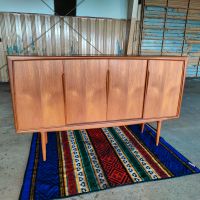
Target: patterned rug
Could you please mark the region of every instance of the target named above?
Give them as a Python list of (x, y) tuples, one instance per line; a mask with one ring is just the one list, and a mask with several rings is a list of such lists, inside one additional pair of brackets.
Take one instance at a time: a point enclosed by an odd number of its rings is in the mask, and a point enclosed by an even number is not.
[(136, 183), (182, 176), (200, 172), (200, 170), (176, 150), (161, 137), (158, 148), (155, 144), (155, 132), (153, 128), (148, 125), (145, 126), (145, 131), (141, 134), (139, 125), (134, 125), (130, 126), (116, 127), (108, 128), (73, 131), (68, 131), (60, 133), (48, 133), (47, 156), (47, 161), (43, 162), (39, 135), (37, 133), (33, 134), (32, 142), (28, 161), (20, 196), (20, 199), (26, 200), (31, 199), (52, 199), (71, 196), (115, 187), (130, 184)]

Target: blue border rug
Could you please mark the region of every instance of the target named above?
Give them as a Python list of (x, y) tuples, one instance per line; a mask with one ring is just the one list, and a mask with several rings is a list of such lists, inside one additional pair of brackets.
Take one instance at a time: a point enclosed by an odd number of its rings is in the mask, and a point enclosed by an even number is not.
[(155, 146), (155, 138), (156, 134), (154, 129), (147, 124), (143, 133), (141, 133), (139, 125), (126, 126), (95, 129), (68, 131), (53, 133), (48, 133), (47, 156), (47, 161), (43, 163), (40, 139), (40, 135), (36, 133), (33, 134), (29, 157), (21, 191), (19, 199), (24, 200), (33, 199), (42, 200), (68, 197), (115, 187), (149, 181), (153, 181), (192, 174), (199, 173), (200, 170), (161, 137), (159, 145)]

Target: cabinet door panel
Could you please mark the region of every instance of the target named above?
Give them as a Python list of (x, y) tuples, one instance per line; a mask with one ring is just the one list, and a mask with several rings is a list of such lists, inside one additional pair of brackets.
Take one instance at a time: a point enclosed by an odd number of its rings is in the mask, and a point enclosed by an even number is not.
[(143, 104), (144, 96), (145, 82), (147, 62), (146, 60), (109, 60), (109, 83), (108, 102), (108, 106), (107, 119), (109, 120), (132, 119), (137, 118), (141, 118), (142, 116)]
[(183, 68), (183, 61), (175, 61), (151, 60), (149, 61), (148, 72), (149, 72), (148, 81), (147, 91), (145, 99), (144, 114), (144, 118), (152, 118), (169, 117), (176, 116), (178, 111), (179, 98), (180, 96), (182, 82)]
[(27, 130), (43, 128), (62, 126), (65, 124), (64, 105), (63, 85), (62, 80), (63, 68), (62, 61), (56, 61), (51, 60), (47, 61), (14, 61), (14, 79), (15, 97), (17, 116), (17, 126), (19, 130)]
[(64, 61), (65, 81), (66, 106), (67, 122), (68, 124), (89, 122), (104, 121), (106, 120), (106, 107), (107, 109), (106, 100), (106, 75), (108, 67), (108, 60), (92, 60), (70, 60)]

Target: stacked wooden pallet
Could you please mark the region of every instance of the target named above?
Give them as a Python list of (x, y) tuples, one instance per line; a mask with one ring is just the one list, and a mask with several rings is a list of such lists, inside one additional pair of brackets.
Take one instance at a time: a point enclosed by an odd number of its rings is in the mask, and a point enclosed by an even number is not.
[(200, 62), (200, 37), (199, 33), (200, 29), (200, 2), (193, 0), (154, 0), (145, 0), (144, 6), (143, 25), (142, 35), (141, 50), (141, 55), (174, 55), (178, 56), (183, 55), (187, 55), (190, 57), (189, 61), (189, 65), (187, 73), (187, 76), (200, 76), (200, 72), (199, 68)]

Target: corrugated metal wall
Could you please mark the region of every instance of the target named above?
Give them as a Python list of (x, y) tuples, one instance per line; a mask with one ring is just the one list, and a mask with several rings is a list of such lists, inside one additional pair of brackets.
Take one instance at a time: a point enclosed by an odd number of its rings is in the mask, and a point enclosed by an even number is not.
[[(126, 38), (127, 30), (127, 20), (107, 19), (93, 18), (71, 17), (65, 17), (59, 22), (60, 18), (58, 16), (44, 15), (24, 14), (4, 13), (0, 13), (0, 38), (4, 41), (0, 45), (0, 82), (4, 82), (8, 81), (7, 69), (6, 62), (6, 54), (11, 55), (11, 54), (22, 55), (58, 55), (56, 56), (64, 55), (87, 54), (100, 54), (100, 52), (104, 54), (113, 54), (117, 55), (125, 53)], [(55, 23), (58, 23), (51, 30), (47, 32)], [(35, 42), (36, 38), (43, 34), (43, 36)], [(84, 36), (89, 42), (83, 39)], [(79, 32), (78, 34), (75, 30)], [(89, 43), (93, 45), (92, 47)]]
[[(29, 55), (59, 55), (90, 54), (111, 54), (118, 55), (127, 53), (127, 45), (131, 46), (130, 54), (136, 55), (138, 51), (140, 55), (175, 55), (180, 56), (189, 55), (189, 66), (187, 72), (187, 76), (194, 77), (200, 77), (200, 1), (194, 0), (143, 0), (141, 27), (138, 19), (136, 22), (136, 28), (129, 34), (134, 34), (134, 37), (128, 37), (130, 22), (129, 20), (106, 19), (94, 18), (70, 17), (64, 17), (65, 22), (57, 16), (26, 14), (0, 13), (0, 37), (3, 41), (3, 43), (0, 42), (0, 82), (4, 82), (8, 81), (6, 58), (6, 54)], [(41, 34), (43, 36), (35, 42), (35, 41)], [(137, 32), (140, 27), (140, 38)], [(56, 23), (58, 23), (49, 31), (47, 31)], [(87, 38), (87, 41), (82, 38)], [(79, 32), (78, 34), (75, 30)]]
[(189, 55), (189, 66), (187, 72), (187, 76), (194, 77), (200, 77), (200, 0), (144, 0), (143, 11), (143, 23), (141, 33), (141, 39), (142, 37), (140, 53), (142, 55), (178, 55), (176, 56), (185, 55)]

